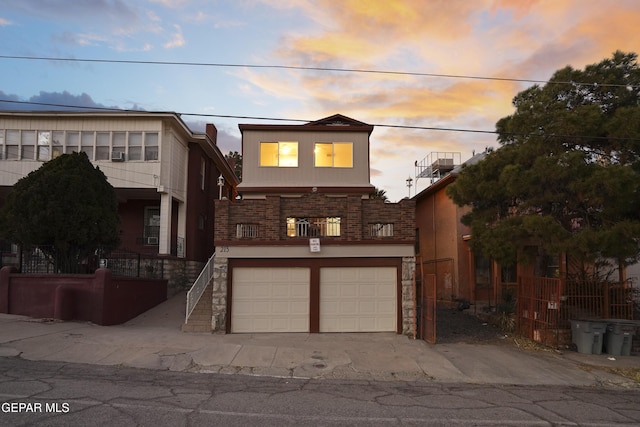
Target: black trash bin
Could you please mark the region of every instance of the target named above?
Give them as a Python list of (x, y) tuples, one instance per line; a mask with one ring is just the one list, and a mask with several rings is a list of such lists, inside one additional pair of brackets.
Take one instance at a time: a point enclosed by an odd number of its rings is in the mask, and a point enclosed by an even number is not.
[(608, 320), (605, 338), (605, 347), (608, 354), (620, 356), (631, 356), (632, 339), (637, 327), (635, 323), (631, 321), (622, 319), (608, 319)]

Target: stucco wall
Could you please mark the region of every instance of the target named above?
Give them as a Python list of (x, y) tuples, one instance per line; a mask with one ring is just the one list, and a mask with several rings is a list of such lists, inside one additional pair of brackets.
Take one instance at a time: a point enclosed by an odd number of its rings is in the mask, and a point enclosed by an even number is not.
[(0, 268), (0, 313), (17, 314), (40, 318), (52, 318), (64, 320), (82, 320), (101, 325), (111, 325), (123, 323), (131, 319), (166, 300), (167, 280), (113, 277), (109, 269), (98, 269), (95, 274), (78, 275), (18, 274), (13, 267)]

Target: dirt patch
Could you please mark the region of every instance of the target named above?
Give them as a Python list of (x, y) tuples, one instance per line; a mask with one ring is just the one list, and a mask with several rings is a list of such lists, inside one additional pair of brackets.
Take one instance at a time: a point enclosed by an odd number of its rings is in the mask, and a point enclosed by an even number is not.
[(484, 343), (489, 344), (509, 343), (510, 340), (506, 339), (502, 330), (479, 317), (473, 312), (473, 308), (461, 311), (456, 308), (438, 308), (436, 316), (436, 343), (461, 343), (480, 344)]

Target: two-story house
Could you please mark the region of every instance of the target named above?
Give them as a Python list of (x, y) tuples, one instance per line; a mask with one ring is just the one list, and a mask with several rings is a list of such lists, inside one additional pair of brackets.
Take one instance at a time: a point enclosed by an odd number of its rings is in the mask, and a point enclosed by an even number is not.
[[(169, 112), (69, 111), (1, 111), (0, 116), (0, 164), (3, 172), (0, 176), (0, 206), (16, 182), (47, 161), (65, 153), (85, 152), (94, 165), (100, 168), (116, 191), (120, 220), (121, 248), (137, 253), (156, 255), (168, 260), (164, 276), (171, 281), (170, 273), (178, 268), (177, 275), (184, 276), (186, 271), (198, 272), (213, 253), (214, 213), (214, 199), (222, 196), (233, 197), (238, 181), (216, 144), (217, 132), (213, 125), (208, 125), (205, 133), (193, 133), (178, 114)], [(224, 178), (224, 189), (218, 186), (219, 177)]]
[(212, 295), (212, 329), (232, 333), (255, 332), (326, 332), (391, 331), (410, 335), (415, 333), (415, 309), (413, 276), (415, 265), (415, 201), (406, 199), (396, 204), (370, 198), (375, 189), (370, 182), (370, 136), (374, 127), (339, 114), (302, 125), (241, 124), (243, 164), (243, 179), (238, 188), (241, 200), (216, 200), (216, 256)]

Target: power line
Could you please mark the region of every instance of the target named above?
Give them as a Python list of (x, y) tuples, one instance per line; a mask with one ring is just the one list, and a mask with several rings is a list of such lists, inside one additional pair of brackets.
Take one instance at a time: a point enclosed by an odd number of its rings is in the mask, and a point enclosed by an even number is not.
[[(180, 66), (203, 67), (240, 68), (269, 69), (334, 72), (349, 73), (393, 75), (408, 76), (479, 80), (490, 81), (502, 81), (520, 83), (549, 84), (569, 84), (581, 86), (593, 86), (597, 84), (568, 81), (552, 81), (544, 80), (481, 76), (431, 73), (402, 71), (348, 68), (275, 65), (244, 64), (222, 63), (183, 62), (175, 61), (153, 61), (129, 60), (74, 58), (0, 55), (0, 59), (14, 59), (21, 60), (77, 62), (123, 64)], [(598, 87), (637, 87), (637, 85), (597, 83)]]
[[(6, 100), (0, 99), (0, 102), (12, 103), (23, 105), (33, 105), (93, 111), (120, 112), (133, 112), (140, 113), (149, 111), (104, 107), (97, 106), (93, 107), (75, 106), (62, 104), (24, 101)], [(314, 121), (311, 120), (257, 116), (229, 115), (197, 113), (184, 113), (176, 112), (177, 115), (182, 116), (205, 117), (213, 118), (232, 119), (271, 121), (279, 121), (307, 123)], [(431, 127), (420, 126), (383, 124), (370, 124), (376, 127), (422, 130), (444, 131), (455, 132), (478, 133), (487, 134), (497, 134), (497, 131), (468, 129)]]
[[(472, 129), (454, 128), (402, 125), (398, 125), (378, 123), (369, 123), (369, 125), (376, 127), (415, 130), (454, 132), (499, 135), (498, 131)], [(151, 111), (103, 107), (94, 107), (76, 106), (61, 104), (8, 100), (0, 99), (0, 103), (3, 102), (27, 105), (34, 105), (58, 107), (78, 110), (114, 112), (147, 113)], [(535, 136), (553, 138), (570, 138), (577, 139), (584, 138), (600, 140), (631, 141), (640, 141), (640, 138), (628, 137), (618, 137), (583, 135), (556, 134), (540, 133), (542, 132), (532, 133), (504, 132), (503, 135), (528, 137)], [(179, 116), (207, 117), (212, 118), (235, 119), (269, 121), (278, 121), (308, 123), (315, 121), (313, 120), (268, 117), (260, 116), (228, 115), (197, 113), (188, 113), (172, 112)], [(64, 112), (64, 110), (56, 111), (57, 112)]]

